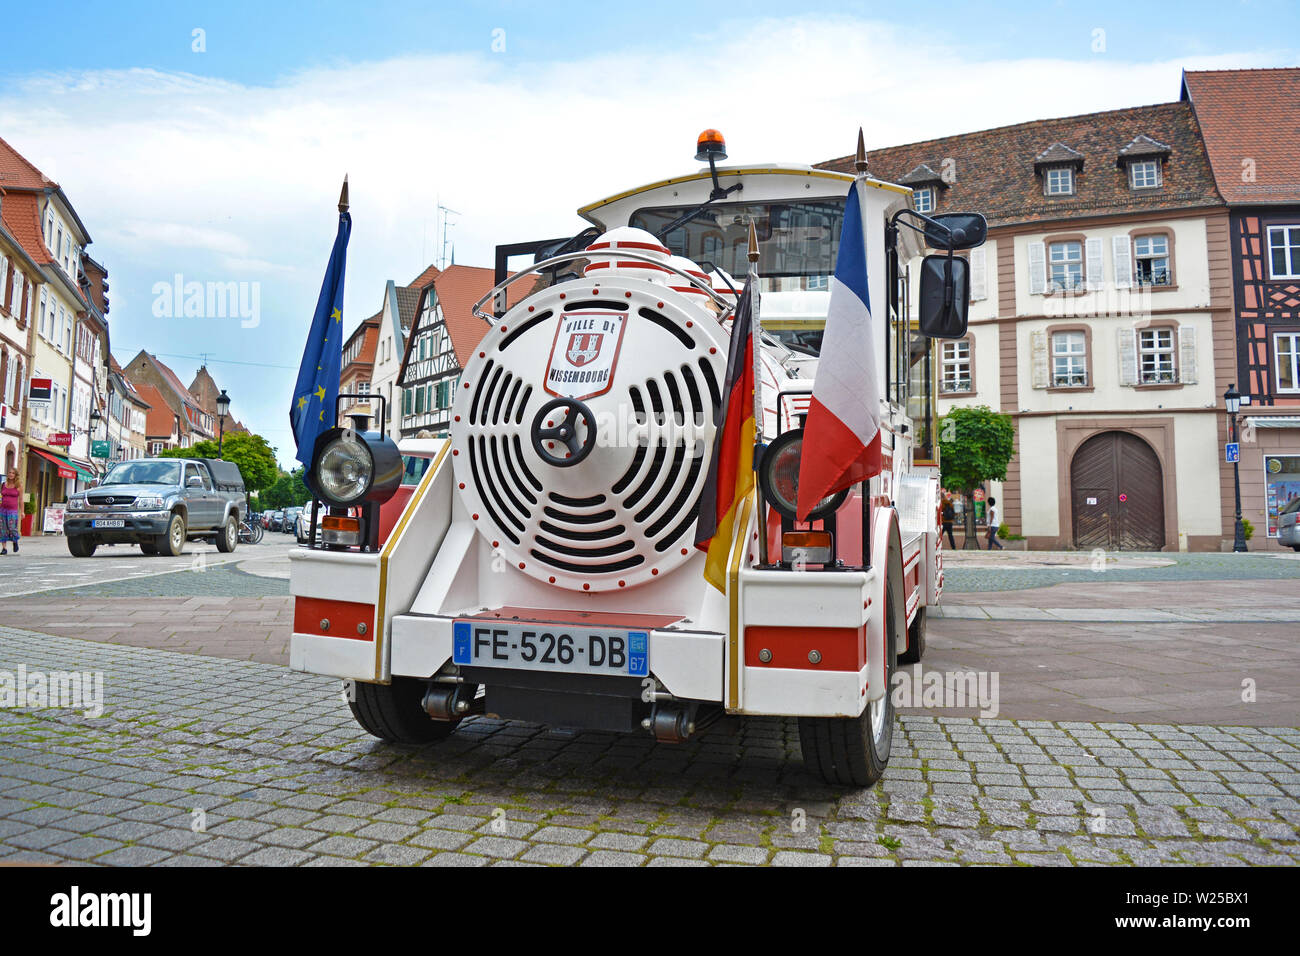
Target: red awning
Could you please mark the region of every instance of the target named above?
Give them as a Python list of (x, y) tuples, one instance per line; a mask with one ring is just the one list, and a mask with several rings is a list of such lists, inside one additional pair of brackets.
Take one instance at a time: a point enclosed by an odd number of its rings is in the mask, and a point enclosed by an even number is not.
[(72, 478), (77, 476), (80, 470), (76, 466), (66, 459), (38, 448), (32, 447), (29, 449), (57, 466), (59, 477), (66, 478)]

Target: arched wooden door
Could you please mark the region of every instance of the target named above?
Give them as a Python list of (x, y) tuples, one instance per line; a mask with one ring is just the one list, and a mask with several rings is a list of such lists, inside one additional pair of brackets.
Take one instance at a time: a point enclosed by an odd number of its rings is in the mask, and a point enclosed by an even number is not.
[(1071, 468), (1071, 491), (1073, 510), (1073, 534), (1075, 547), (1091, 549), (1156, 551), (1165, 546), (1162, 469), (1156, 453), (1145, 441), (1127, 432), (1112, 431), (1095, 435), (1083, 443), (1075, 453)]

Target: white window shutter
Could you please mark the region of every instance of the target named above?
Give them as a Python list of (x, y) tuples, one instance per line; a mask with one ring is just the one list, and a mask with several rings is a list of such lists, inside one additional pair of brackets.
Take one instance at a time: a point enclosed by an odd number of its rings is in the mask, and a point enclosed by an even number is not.
[(1181, 384), (1189, 385), (1197, 383), (1196, 328), (1188, 324), (1181, 324), (1178, 330), (1179, 352), (1179, 380)]
[(1088, 290), (1099, 290), (1103, 287), (1104, 273), (1104, 265), (1103, 240), (1099, 238), (1088, 238), (1085, 243), (1086, 249), (1086, 285)]
[(1116, 235), (1112, 239), (1115, 273), (1115, 288), (1130, 288), (1132, 284), (1132, 261), (1130, 247), (1130, 238), (1126, 235)]
[(1031, 357), (1032, 371), (1031, 380), (1033, 389), (1046, 389), (1049, 383), (1047, 335), (1046, 331), (1036, 331), (1031, 334)]
[(1120, 385), (1125, 386), (1134, 386), (1138, 384), (1137, 349), (1137, 330), (1131, 327), (1117, 329), (1120, 372)]
[(1029, 270), (1029, 291), (1030, 295), (1046, 293), (1046, 265), (1045, 242), (1029, 242), (1027, 247)]
[(987, 298), (986, 248), (981, 246), (971, 250), (969, 255), (970, 277), (970, 297), (972, 301), (979, 301)]

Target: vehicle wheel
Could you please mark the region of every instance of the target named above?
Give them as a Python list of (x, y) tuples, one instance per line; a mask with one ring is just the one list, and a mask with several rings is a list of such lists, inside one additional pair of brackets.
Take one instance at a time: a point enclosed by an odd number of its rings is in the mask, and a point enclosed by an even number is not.
[(139, 546), (143, 554), (149, 556), (156, 556), (158, 553), (158, 549), (156, 543), (151, 541), (140, 542)]
[(157, 551), (166, 556), (176, 557), (182, 553), (187, 539), (185, 519), (180, 513), (173, 513), (170, 519), (167, 532), (159, 536), (156, 542)]
[(893, 599), (893, 584), (888, 584), (886, 598), (886, 631), (888, 638), (886, 669), (886, 693), (881, 699), (870, 703), (860, 716), (853, 718), (829, 718), (801, 717), (798, 722), (801, 748), (807, 768), (831, 784), (867, 787), (877, 782), (884, 773), (891, 752), (895, 713), (889, 686), (897, 663), (896, 652), (899, 637)]
[(391, 684), (385, 685), (356, 681), (349, 705), (356, 720), (371, 735), (391, 743), (424, 744), (442, 740), (453, 732), (458, 721), (434, 721), (423, 709), (422, 700), (427, 687), (427, 682), (415, 678), (394, 676)]
[(93, 556), (97, 546), (93, 540), (87, 536), (67, 536), (67, 544), (69, 552), (75, 557), (84, 558)]
[(238, 525), (234, 516), (228, 517), (224, 526), (215, 537), (216, 549), (221, 553), (230, 553), (234, 551), (238, 542)]
[(912, 664), (920, 661), (925, 651), (926, 643), (927, 608), (923, 606), (918, 608), (916, 616), (908, 629), (909, 643), (908, 650), (898, 656), (898, 663), (903, 664)]

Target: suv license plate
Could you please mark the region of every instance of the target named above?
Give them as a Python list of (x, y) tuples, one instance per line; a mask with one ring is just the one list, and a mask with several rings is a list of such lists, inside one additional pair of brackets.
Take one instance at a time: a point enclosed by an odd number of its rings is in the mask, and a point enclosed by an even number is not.
[(92, 528), (124, 528), (124, 519), (94, 519), (92, 522)]
[(617, 629), (587, 628), (564, 624), (523, 622), (491, 622), (459, 620), (454, 622), (454, 663), (462, 665), (639, 677), (648, 676), (648, 632)]

